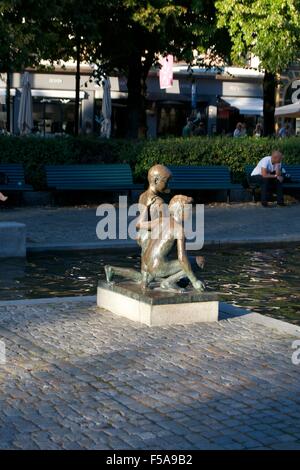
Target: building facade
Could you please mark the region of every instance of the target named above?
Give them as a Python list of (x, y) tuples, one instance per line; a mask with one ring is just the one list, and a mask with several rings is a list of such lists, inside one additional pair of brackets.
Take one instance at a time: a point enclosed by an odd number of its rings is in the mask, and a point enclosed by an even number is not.
[[(209, 69), (194, 68), (192, 72), (188, 71), (186, 64), (175, 64), (174, 69), (173, 87), (164, 90), (160, 89), (158, 71), (154, 69), (150, 71), (147, 83), (147, 114), (148, 136), (153, 138), (166, 135), (179, 136), (187, 119), (191, 114), (203, 122), (208, 134), (232, 134), (237, 122), (241, 120), (246, 122), (249, 132), (261, 118), (263, 110), (263, 74), (252, 70), (237, 68)], [(75, 71), (74, 64), (62, 69), (58, 69), (50, 73), (30, 71), (33, 105), (34, 132), (44, 135), (59, 134), (63, 133), (70, 134), (74, 133), (75, 97)], [(91, 68), (82, 64), (81, 73), (80, 112), (80, 128), (82, 133), (100, 132), (99, 123), (103, 93), (101, 88), (91, 79)], [(125, 77), (110, 77), (112, 105), (112, 136), (117, 137), (126, 137), (127, 129), (127, 89)], [(21, 75), (16, 73), (11, 76), (11, 128), (13, 133), (18, 134), (18, 116), (21, 92)], [(5, 75), (0, 78), (0, 128), (4, 129), (6, 125), (6, 79)]]

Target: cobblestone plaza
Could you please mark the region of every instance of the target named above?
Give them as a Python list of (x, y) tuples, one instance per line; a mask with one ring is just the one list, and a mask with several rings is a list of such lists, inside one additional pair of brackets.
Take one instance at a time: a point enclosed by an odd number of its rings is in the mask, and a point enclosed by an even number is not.
[(299, 366), (292, 364), (292, 344), (299, 334), (295, 326), (295, 334), (251, 321), (249, 315), (230, 317), (224, 312), (217, 323), (151, 328), (122, 319), (95, 307), (93, 299), (68, 301), (63, 299), (58, 301), (38, 301), (2, 304), (0, 308), (0, 336), (6, 347), (6, 363), (0, 365), (1, 396), (0, 405), (0, 445), (2, 449), (277, 449), (300, 449), (300, 383)]

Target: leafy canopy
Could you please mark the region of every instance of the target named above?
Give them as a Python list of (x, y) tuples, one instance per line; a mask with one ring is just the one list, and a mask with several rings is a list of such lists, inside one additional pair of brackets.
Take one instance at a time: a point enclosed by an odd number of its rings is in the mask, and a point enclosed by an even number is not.
[(218, 27), (228, 29), (232, 42), (232, 49), (231, 54), (232, 60), (238, 63), (242, 63), (249, 52), (260, 59), (260, 67), (272, 73), (277, 73), (287, 68), (292, 61), (299, 58), (300, 48), (300, 0), (217, 0), (216, 3), (218, 22)]
[(130, 63), (129, 57), (142, 58), (142, 66), (148, 69), (157, 58), (158, 54), (170, 53), (175, 55), (178, 59), (185, 59), (189, 64), (193, 59), (193, 49), (203, 52), (210, 48), (214, 48), (221, 54), (226, 54), (228, 47), (229, 39), (225, 28), (217, 29), (214, 1), (210, 0), (128, 0), (110, 1), (99, 1), (99, 14), (97, 18), (100, 34), (99, 41), (95, 41), (91, 56), (104, 72), (109, 73), (117, 70), (127, 74)]

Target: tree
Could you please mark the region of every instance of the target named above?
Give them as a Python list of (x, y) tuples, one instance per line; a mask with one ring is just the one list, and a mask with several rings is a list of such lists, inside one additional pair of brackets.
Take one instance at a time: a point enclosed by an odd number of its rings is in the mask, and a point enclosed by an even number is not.
[(72, 58), (77, 62), (76, 84), (75, 133), (78, 133), (80, 62), (85, 60), (98, 66), (94, 76), (100, 80), (101, 74), (123, 73), (127, 78), (128, 92), (128, 136), (134, 138), (146, 134), (146, 82), (151, 66), (157, 62), (159, 54), (170, 53), (191, 63), (193, 59), (193, 49), (204, 51), (208, 48), (221, 54), (229, 44), (226, 29), (217, 29), (214, 0), (178, 0), (174, 2), (167, 0), (96, 0), (54, 0), (50, 3), (46, 0), (4, 0), (1, 4), (1, 13), (0, 38), (7, 39), (8, 50), (0, 51), (0, 59), (6, 72), (10, 67), (18, 71), (27, 66), (37, 66), (42, 58), (52, 61)]
[(210, 47), (221, 54), (229, 44), (224, 38), (227, 33), (225, 29), (217, 30), (214, 3), (210, 0), (180, 0), (173, 2), (166, 0), (121, 0), (117, 2), (107, 0), (102, 2), (102, 8), (99, 4), (99, 13), (98, 22), (101, 35), (99, 42), (95, 41), (91, 50), (90, 60), (97, 64), (98, 68), (94, 73), (99, 79), (102, 74), (122, 73), (127, 77), (128, 99), (128, 137), (135, 138), (146, 135), (146, 95), (147, 89), (146, 82), (151, 66), (157, 62), (159, 54), (171, 53), (179, 59), (183, 59), (190, 63), (193, 59), (193, 50), (197, 49), (203, 51)]
[(300, 0), (218, 0), (216, 4), (219, 28), (228, 28), (232, 43), (231, 58), (237, 63), (244, 64), (247, 57), (250, 53), (259, 58), (260, 62), (259, 68), (265, 71), (263, 86), (264, 94), (264, 127), (265, 135), (274, 135), (275, 92), (277, 75), (288, 67), (294, 60), (299, 58), (300, 48)]
[(0, 41), (1, 45), (0, 50), (0, 73), (6, 73), (6, 101), (7, 121), (6, 126), (8, 133), (10, 130), (10, 97), (11, 77), (11, 73), (14, 67), (24, 63), (26, 61), (28, 53), (28, 44), (30, 40), (25, 31), (24, 24), (21, 16), (18, 15), (18, 12), (15, 8), (14, 2), (5, 0), (0, 5)]
[[(93, 0), (62, 0), (58, 9), (56, 9), (56, 13), (52, 18), (50, 29), (57, 42), (59, 51), (60, 59), (68, 60), (72, 58), (76, 63), (75, 117), (75, 122), (74, 133), (78, 136), (79, 128), (80, 85), (80, 64), (90, 58), (94, 47), (92, 43), (100, 41), (101, 33), (97, 19), (99, 12), (99, 7), (102, 3), (101, 1)], [(43, 54), (46, 56), (54, 57), (50, 50), (48, 46)]]
[(48, 0), (2, 0), (0, 4), (0, 73), (6, 73), (7, 77), (6, 86), (7, 131), (10, 131), (10, 96), (11, 74), (16, 71), (21, 72), (26, 67), (31, 67), (38, 66), (41, 59), (51, 57), (58, 60), (59, 54), (56, 38), (49, 30), (49, 15), (54, 14), (58, 6), (56, 0), (52, 1), (50, 6)]
[(41, 66), (41, 59), (48, 60), (51, 64), (72, 58), (76, 61), (76, 88), (75, 111), (75, 134), (78, 134), (79, 122), (80, 63), (86, 56), (87, 45), (91, 44), (93, 28), (97, 26), (95, 19), (95, 13), (98, 1), (91, 0), (87, 2), (80, 0), (54, 0), (50, 2), (46, 0), (3, 0), (0, 5), (0, 38), (1, 42), (0, 55), (0, 71), (7, 73), (7, 127), (9, 131), (10, 119), (9, 115), (10, 105), (10, 74), (14, 71), (21, 71), (27, 67), (46, 68)]

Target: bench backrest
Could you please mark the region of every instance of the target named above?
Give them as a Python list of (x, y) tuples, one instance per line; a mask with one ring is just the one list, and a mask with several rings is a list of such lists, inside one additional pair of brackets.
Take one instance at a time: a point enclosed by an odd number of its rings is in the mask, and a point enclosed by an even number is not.
[(254, 165), (246, 165), (244, 168), (244, 170), (247, 176), (250, 176), (252, 172), (255, 167)]
[(78, 185), (82, 187), (86, 184), (88, 186), (101, 184), (101, 186), (107, 187), (121, 185), (132, 184), (133, 182), (132, 174), (130, 166), (127, 164), (76, 164), (74, 165), (52, 165), (46, 166), (47, 183), (49, 187), (64, 186), (73, 186), (75, 189)]
[(9, 184), (13, 184), (18, 185), (18, 184), (25, 185), (24, 169), (22, 164), (15, 164), (3, 163), (1, 164), (0, 165), (0, 172), (2, 172), (6, 174), (9, 180)]
[(175, 188), (180, 187), (189, 189), (189, 185), (191, 186), (208, 187), (212, 185), (221, 187), (226, 187), (226, 185), (231, 184), (231, 177), (229, 168), (226, 166), (197, 166), (193, 165), (187, 166), (176, 166), (168, 165), (168, 167), (171, 171), (173, 176), (172, 180), (170, 182), (170, 186)]
[(283, 166), (287, 173), (291, 175), (292, 180), (294, 179), (300, 181), (300, 165), (283, 165)]

